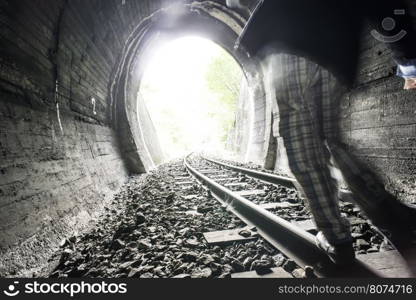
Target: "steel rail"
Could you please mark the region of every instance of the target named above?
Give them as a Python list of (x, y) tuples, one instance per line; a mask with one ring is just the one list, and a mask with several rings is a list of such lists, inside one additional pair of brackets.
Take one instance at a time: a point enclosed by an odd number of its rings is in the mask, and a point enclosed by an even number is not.
[[(202, 157), (206, 160), (210, 162), (218, 165), (244, 174), (249, 176), (263, 181), (270, 184), (281, 185), (285, 186), (289, 188), (296, 188), (299, 192), (301, 189), (299, 183), (294, 179), (287, 177), (277, 175), (254, 170), (236, 166), (218, 161), (210, 158)], [(343, 201), (355, 203), (352, 196), (351, 192), (347, 191), (348, 190), (341, 189), (340, 193), (340, 197)]]
[(243, 173), (257, 179), (265, 181), (269, 183), (282, 185), (291, 188), (296, 188), (297, 180), (286, 177), (277, 175), (254, 170), (240, 167), (225, 163), (212, 159), (204, 157), (202, 158), (210, 162), (233, 170), (239, 172)]
[(242, 221), (251, 226), (255, 226), (260, 236), (261, 236), (280, 251), (292, 259), (301, 267), (311, 266), (319, 277), (382, 277), (379, 273), (357, 259), (355, 263), (341, 269), (331, 262), (325, 253), (316, 246), (314, 236), (295, 225), (281, 218), (233, 192), (217, 183), (198, 171), (190, 165), (187, 158), (184, 158), (184, 165), (190, 174), (209, 189), (212, 195), (230, 211), (240, 218)]

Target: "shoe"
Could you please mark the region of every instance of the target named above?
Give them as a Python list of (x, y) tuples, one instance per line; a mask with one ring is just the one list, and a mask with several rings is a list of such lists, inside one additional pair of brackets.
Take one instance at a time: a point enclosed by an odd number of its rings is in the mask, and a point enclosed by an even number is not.
[(355, 259), (355, 253), (351, 242), (349, 242), (337, 245), (331, 245), (324, 236), (322, 232), (318, 232), (315, 238), (316, 245), (325, 252), (332, 262), (338, 265), (346, 265), (352, 263)]

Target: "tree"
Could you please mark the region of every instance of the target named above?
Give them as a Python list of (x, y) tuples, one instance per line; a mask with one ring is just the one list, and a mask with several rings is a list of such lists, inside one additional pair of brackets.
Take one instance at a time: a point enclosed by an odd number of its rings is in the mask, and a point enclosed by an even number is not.
[(218, 118), (221, 123), (224, 134), (222, 136), (222, 141), (226, 142), (228, 133), (232, 128), (236, 118), (228, 112), (235, 112), (237, 107), (237, 103), (240, 92), (241, 83), (243, 78), (243, 74), (241, 69), (237, 62), (226, 52), (222, 51), (218, 56), (213, 59), (207, 70), (206, 75), (207, 86), (213, 93), (217, 95), (217, 98), (212, 100), (212, 116)]

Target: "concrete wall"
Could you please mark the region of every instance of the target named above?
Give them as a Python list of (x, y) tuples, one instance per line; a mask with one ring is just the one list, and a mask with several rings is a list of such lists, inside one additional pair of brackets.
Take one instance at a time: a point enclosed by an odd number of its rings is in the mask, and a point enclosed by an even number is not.
[(164, 154), (163, 154), (158, 135), (150, 114), (147, 107), (144, 99), (139, 92), (138, 97), (138, 104), (137, 102), (138, 110), (138, 120), (141, 130), (145, 144), (148, 150), (154, 164), (156, 166), (160, 164), (164, 161)]

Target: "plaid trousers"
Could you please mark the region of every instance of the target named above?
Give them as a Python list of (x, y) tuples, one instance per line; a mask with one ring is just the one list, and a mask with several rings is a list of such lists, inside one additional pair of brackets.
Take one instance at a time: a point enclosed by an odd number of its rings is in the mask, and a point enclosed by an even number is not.
[(290, 169), (302, 188), (317, 227), (325, 236), (332, 245), (352, 241), (348, 220), (341, 215), (339, 207), (339, 190), (337, 180), (331, 176), (330, 165), (331, 159), (340, 170), (344, 178), (354, 195), (355, 200), (368, 215), (377, 218), (373, 212), (378, 211), (383, 200), (390, 196), (376, 175), (357, 161), (349, 152), (346, 145), (339, 141), (338, 134), (338, 121), (340, 101), (346, 90), (338, 80), (325, 69), (316, 64), (301, 57), (287, 54), (272, 54), (266, 60), (266, 77), (272, 96), (276, 99), (280, 117), (279, 127), (280, 135), (283, 139), (287, 154)]

